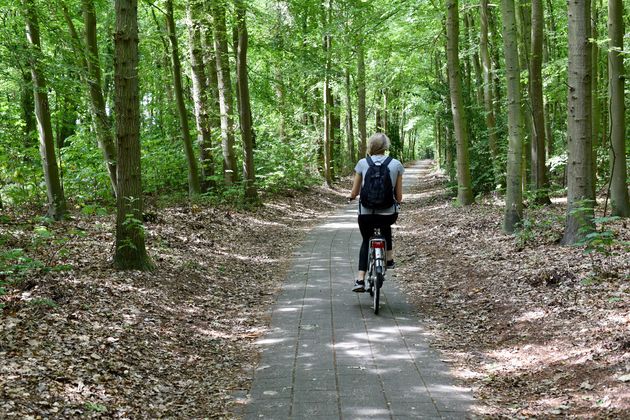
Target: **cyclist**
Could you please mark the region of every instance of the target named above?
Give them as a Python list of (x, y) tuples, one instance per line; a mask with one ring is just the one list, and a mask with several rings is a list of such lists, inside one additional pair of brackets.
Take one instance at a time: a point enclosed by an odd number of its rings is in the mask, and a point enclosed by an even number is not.
[[(394, 256), (392, 246), (392, 235), (391, 225), (395, 223), (398, 217), (399, 204), (402, 200), (402, 176), (404, 172), (404, 167), (398, 159), (392, 159), (388, 165), (393, 188), (395, 202), (391, 207), (384, 209), (375, 209), (365, 208), (360, 202), (358, 210), (358, 222), (362, 240), (359, 257), (358, 272), (352, 292), (365, 292), (365, 276), (367, 269), (369, 240), (373, 233), (375, 228), (380, 228), (381, 233), (385, 238), (387, 246), (387, 268), (394, 268)], [(367, 146), (367, 153), (376, 166), (382, 164), (387, 158), (385, 154), (390, 146), (390, 139), (383, 133), (376, 133), (369, 138)], [(367, 160), (363, 157), (355, 167), (355, 176), (351, 193), (349, 199), (353, 200), (359, 195), (364, 179), (369, 167)]]

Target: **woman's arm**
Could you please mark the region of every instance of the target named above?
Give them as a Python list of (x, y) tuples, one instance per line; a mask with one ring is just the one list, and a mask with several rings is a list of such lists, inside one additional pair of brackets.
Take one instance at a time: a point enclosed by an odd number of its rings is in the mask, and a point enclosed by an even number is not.
[(402, 174), (399, 174), (396, 181), (395, 190), (395, 198), (398, 203), (401, 203), (403, 198), (402, 191)]
[(350, 199), (353, 200), (359, 195), (361, 187), (362, 181), (362, 176), (360, 173), (356, 173), (355, 176), (352, 189), (350, 196)]

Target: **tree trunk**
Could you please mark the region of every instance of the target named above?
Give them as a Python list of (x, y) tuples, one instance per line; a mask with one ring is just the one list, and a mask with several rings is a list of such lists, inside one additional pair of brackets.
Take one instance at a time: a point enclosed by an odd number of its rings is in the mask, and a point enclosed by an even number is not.
[(502, 114), (503, 102), (502, 81), (500, 76), (501, 72), (501, 59), (500, 61), (501, 52), (500, 43), (501, 45), (500, 26), (500, 22), (498, 22), (497, 12), (491, 8), (487, 9), (488, 14), (489, 34), (491, 46), (492, 67), (493, 71), (493, 81), (492, 85), (494, 88), (493, 99), (495, 119), (498, 119)]
[(531, 54), (529, 76), (529, 93), (532, 110), (533, 129), (531, 142), (532, 144), (532, 179), (537, 203), (542, 204), (551, 204), (547, 190), (548, 186), (545, 161), (545, 132), (544, 109), (543, 90), (542, 81), (543, 35), (544, 16), (542, 0), (532, 0), (531, 15)]
[(197, 131), (197, 141), (200, 151), (201, 177), (200, 187), (203, 192), (207, 192), (213, 185), (214, 167), (214, 160), (212, 154), (212, 126), (210, 125), (208, 91), (208, 87), (203, 58), (202, 43), (201, 39), (203, 30), (201, 22), (199, 21), (200, 11), (200, 3), (196, 0), (188, 0), (186, 4), (188, 25), (189, 25), (189, 46), (192, 80), (192, 90)]
[(22, 117), (24, 124), (25, 146), (30, 144), (30, 137), (32, 132), (36, 130), (37, 124), (34, 112), (34, 95), (32, 85), (32, 77), (29, 71), (24, 70), (22, 74), (23, 81), (20, 94)]
[[(592, 50), (592, 108), (591, 112), (592, 120), (591, 128), (592, 132), (593, 152), (593, 163), (592, 167), (593, 185), (593, 196), (596, 197), (597, 181), (597, 165), (598, 143), (601, 120), (601, 114), (599, 96), (599, 47), (597, 42), (592, 42), (591, 46)], [(591, 0), (591, 25), (592, 33), (591, 38), (598, 41), (598, 28), (597, 28), (599, 13), (596, 0)]]
[(322, 16), (324, 32), (323, 41), (323, 50), (325, 59), (324, 78), (323, 100), (324, 108), (324, 137), (323, 141), (324, 163), (324, 177), (328, 187), (332, 186), (333, 176), (332, 169), (333, 127), (333, 97), (331, 91), (331, 68), (332, 64), (331, 49), (331, 36), (328, 32), (327, 25), (329, 21), (330, 13), (330, 1), (327, 3), (322, 3)]
[(493, 101), (493, 73), (491, 57), (490, 58), (488, 43), (488, 0), (481, 0), (480, 7), (480, 48), (481, 62), (483, 70), (483, 91), (485, 118), (488, 136), (488, 144), (492, 161), (495, 185), (499, 182), (501, 170), (498, 163), (498, 151), (497, 132)]
[(173, 0), (166, 0), (166, 16), (168, 35), (170, 41), (171, 49), (174, 89), (183, 142), (188, 168), (189, 195), (198, 195), (201, 191), (196, 158), (193, 149), (188, 120), (188, 116), (184, 100), (181, 73), (181, 65), (179, 56), (178, 45), (173, 9)]
[[(278, 130), (278, 136), (281, 143), (287, 143), (286, 122), (286, 91), (281, 60), (278, 60), (274, 65), (273, 74), (274, 72), (274, 88), (276, 96), (279, 119)], [(286, 29), (283, 23), (284, 19), (281, 7), (282, 3), (278, 1), (275, 6), (276, 20), (273, 31), (273, 48), (277, 51), (284, 51), (285, 47), (284, 37)]]
[(151, 268), (152, 264), (146, 252), (143, 223), (143, 203), (141, 177), (140, 142), (140, 116), (138, 74), (138, 45), (137, 0), (115, 0), (116, 26), (114, 35), (115, 51), (114, 62), (115, 106), (117, 147), (119, 154), (117, 169), (117, 208), (114, 265), (119, 269), (133, 269), (146, 270)]
[(624, 25), (623, 18), (623, 5), (621, 0), (609, 0), (608, 34), (609, 40), (609, 51), (608, 55), (609, 67), (610, 123), (611, 149), (611, 178), (610, 193), (613, 216), (630, 217), (630, 205), (627, 184), (626, 148), (624, 132), (626, 128), (625, 121), (624, 87), (625, 79), (623, 56), (621, 52), (623, 48)]
[(567, 220), (564, 235), (562, 239), (562, 244), (573, 244), (583, 237), (592, 227), (594, 200), (592, 184), (592, 133), (591, 128), (592, 120), (590, 115), (592, 96), (591, 83), (592, 69), (591, 64), (592, 56), (589, 38), (591, 34), (590, 21), (590, 0), (570, 0), (568, 4), (568, 40), (569, 44), (568, 53), (568, 129), (567, 135), (568, 147), (567, 170)]
[(103, 94), (101, 78), (101, 66), (98, 52), (97, 33), (96, 25), (97, 23), (93, 0), (83, 0), (82, 3), (85, 32), (86, 63), (88, 76), (86, 80), (90, 96), (91, 104), (92, 118), (99, 146), (102, 152), (107, 168), (114, 193), (116, 194), (117, 177), (116, 176), (116, 163), (117, 157), (116, 146), (114, 141), (111, 121), (106, 111), (106, 107), (105, 98)]
[(221, 122), (221, 132), (224, 167), (224, 180), (227, 185), (232, 185), (237, 179), (236, 164), (236, 157), (234, 151), (234, 134), (232, 86), (230, 71), (227, 32), (225, 18), (225, 6), (222, 0), (220, 1), (212, 2), (212, 13), (214, 21), (213, 27), (217, 77)]
[(503, 28), (503, 41), (506, 67), (508, 110), (508, 130), (509, 140), (506, 187), (506, 204), (504, 222), (504, 230), (508, 233), (513, 233), (522, 219), (523, 204), (522, 199), (522, 176), (521, 169), (522, 147), (522, 128), (520, 94), (520, 74), (517, 42), (516, 15), (514, 0), (502, 0)]
[(345, 100), (346, 104), (346, 134), (348, 170), (352, 169), (356, 160), (357, 160), (355, 151), (354, 132), (352, 108), (351, 91), (350, 70), (346, 66), (345, 73), (345, 90), (346, 96)]
[(82, 9), (85, 31), (84, 36), (85, 46), (82, 45), (81, 40), (66, 6), (62, 3), (62, 11), (72, 38), (76, 44), (75, 48), (80, 57), (80, 61), (85, 71), (86, 76), (81, 78), (86, 84), (90, 97), (90, 109), (92, 116), (92, 122), (99, 146), (103, 155), (114, 194), (116, 194), (116, 147), (114, 141), (111, 122), (106, 110), (106, 105), (101, 82), (101, 70), (98, 52), (96, 17), (93, 0), (82, 0)]
[[(203, 62), (206, 68), (204, 72), (206, 76), (206, 83), (208, 90), (207, 94), (208, 106), (208, 111), (209, 127), (215, 127), (220, 130), (221, 126), (221, 117), (217, 70), (217, 63), (216, 54), (214, 48), (214, 40), (212, 26), (208, 20), (204, 20), (205, 25), (205, 29), (202, 34), (202, 44)], [(215, 135), (212, 139), (213, 144), (210, 146), (215, 147), (214, 143), (218, 137)]]
[[(475, 89), (477, 106), (483, 106), (484, 101), (483, 82), (483, 78), (481, 66), (480, 57), (479, 51), (475, 48), (472, 55), (472, 59), (475, 73), (475, 80), (476, 84)], [(472, 10), (466, 13), (467, 30), (468, 35), (470, 38), (469, 45), (474, 45), (474, 30), (475, 30), (473, 14)]]
[[(529, 188), (528, 182), (530, 172), (531, 174), (532, 148), (531, 144), (533, 129), (533, 124), (531, 110), (531, 102), (527, 91), (527, 87), (524, 83), (520, 88), (521, 96), (521, 137), (522, 149), (521, 172), (522, 190), (525, 191)], [(518, 55), (521, 74), (525, 74), (529, 73), (529, 68), (531, 37), (531, 16), (530, 5), (522, 2), (515, 3), (518, 38)]]
[(23, 8), (26, 25), (26, 35), (31, 51), (29, 55), (29, 64), (31, 71), (36, 116), (40, 142), (40, 152), (47, 191), (48, 205), (47, 215), (56, 220), (61, 220), (66, 212), (66, 202), (59, 174), (55, 153), (54, 140), (47, 91), (46, 81), (40, 60), (41, 52), (41, 46), (38, 20), (34, 0), (23, 0)]
[(243, 0), (235, 0), (238, 38), (237, 59), (236, 63), (237, 71), (237, 79), (239, 98), (238, 102), (239, 106), (240, 124), (243, 147), (243, 175), (245, 198), (250, 202), (255, 202), (257, 199), (257, 191), (255, 185), (255, 173), (254, 160), (252, 119), (247, 67), (247, 58), (248, 36), (246, 22), (246, 11)]
[(363, 38), (359, 38), (357, 49), (357, 87), (358, 109), (357, 117), (359, 136), (359, 158), (363, 158), (366, 154), (367, 135), (366, 118), (366, 95), (365, 72), (365, 54), (363, 42)]
[(443, 156), (442, 149), (442, 143), (443, 145), (442, 136), (442, 131), (440, 122), (438, 116), (437, 111), (434, 120), (434, 130), (435, 152), (435, 156), (436, 154), (435, 161), (436, 161), (438, 170), (440, 170), (443, 168), (442, 157)]
[(451, 101), (451, 105), (457, 148), (457, 169), (458, 191), (458, 200), (461, 205), (469, 205), (474, 202), (472, 193), (469, 162), (467, 123), (465, 111), (463, 104), (459, 60), (459, 50), (458, 46), (459, 42), (459, 17), (458, 0), (447, 0), (447, 50), (448, 70)]

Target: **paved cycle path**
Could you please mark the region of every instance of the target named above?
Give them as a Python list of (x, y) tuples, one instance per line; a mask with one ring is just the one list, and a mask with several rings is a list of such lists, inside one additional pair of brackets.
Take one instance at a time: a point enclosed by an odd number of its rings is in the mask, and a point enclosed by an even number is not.
[[(248, 404), (244, 408), (244, 418), (249, 419), (269, 418), (274, 419), (458, 419), (469, 418), (472, 395), (469, 390), (455, 386), (445, 363), (441, 362), (438, 352), (430, 348), (428, 336), (417, 313), (405, 300), (395, 283), (395, 270), (389, 271), (381, 293), (380, 315), (374, 315), (369, 293), (351, 293), (361, 239), (356, 220), (356, 204), (351, 204), (311, 231), (295, 255), (293, 264), (272, 313), (271, 331), (257, 342), (263, 354), (256, 370)], [(428, 170), (428, 164), (422, 162), (406, 170), (404, 179), (406, 186), (418, 181), (419, 172)]]

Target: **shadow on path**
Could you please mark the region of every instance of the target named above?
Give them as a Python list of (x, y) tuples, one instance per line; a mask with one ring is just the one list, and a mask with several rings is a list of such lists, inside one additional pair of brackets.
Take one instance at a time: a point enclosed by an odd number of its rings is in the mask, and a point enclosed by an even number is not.
[[(359, 247), (361, 240), (356, 221), (356, 208), (353, 203), (311, 231), (302, 246), (295, 254), (294, 263), (272, 313), (271, 331), (257, 342), (262, 353), (261, 362), (256, 370), (248, 402), (241, 414), (247, 419), (271, 418), (276, 419), (328, 418), (351, 419), (377, 418), (382, 419), (455, 419), (471, 417), (470, 410), (473, 400), (470, 390), (455, 386), (447, 367), (440, 359), (439, 354), (429, 346), (430, 339), (417, 315), (391, 279), (395, 271), (390, 272), (382, 290), (380, 314), (375, 316), (371, 307), (372, 302), (369, 294), (355, 294), (350, 291), (355, 274)], [(420, 172), (428, 170), (428, 162), (421, 162), (406, 170), (405, 183), (407, 187), (417, 181)]]

